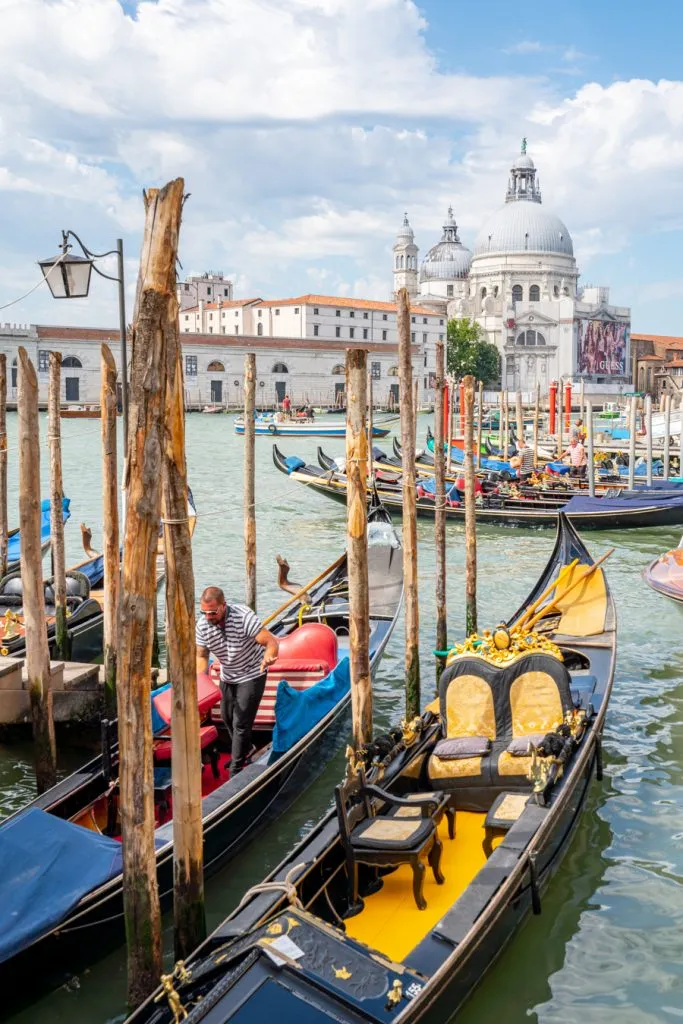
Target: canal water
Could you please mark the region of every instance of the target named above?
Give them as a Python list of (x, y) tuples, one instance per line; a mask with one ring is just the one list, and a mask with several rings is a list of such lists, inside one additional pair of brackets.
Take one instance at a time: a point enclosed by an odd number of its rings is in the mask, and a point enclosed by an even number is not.
[[(618, 546), (605, 568), (618, 605), (619, 654), (614, 692), (605, 723), (605, 781), (592, 784), (586, 810), (566, 857), (544, 901), (542, 916), (529, 920), (458, 1018), (459, 1024), (535, 1021), (545, 1024), (647, 1024), (683, 1020), (683, 661), (680, 611), (648, 589), (640, 572), (657, 554), (678, 544), (678, 533), (663, 529), (587, 535), (593, 555)], [(186, 426), (190, 480), (199, 514), (193, 545), (197, 593), (208, 584), (221, 585), (232, 600), (243, 600), (242, 477), (243, 440), (234, 435), (232, 415), (191, 415)], [(306, 582), (338, 556), (344, 545), (345, 509), (311, 493), (278, 473), (272, 463), (270, 438), (256, 438), (259, 612), (266, 614), (281, 602), (276, 585), (276, 554), (287, 556), (294, 581)], [(342, 752), (285, 816), (207, 884), (208, 926), (215, 927), (250, 885), (260, 881), (329, 806), (332, 789), (343, 769)], [(520, 605), (552, 551), (552, 533), (487, 528), (478, 531), (479, 627), (493, 626)], [(124, 1019), (125, 949), (121, 949), (10, 1020), (15, 1024), (103, 1024)], [(94, 547), (101, 539), (100, 421), (63, 421), (64, 487), (72, 502), (72, 518), (67, 527), (67, 555), (72, 564), (81, 559), (79, 522), (92, 528)], [(420, 624), (423, 701), (434, 696), (434, 543), (431, 523), (419, 523)], [(375, 723), (379, 731), (402, 717), (403, 625), (394, 634), (380, 669), (375, 690)], [(9, 813), (32, 797), (33, 783), (29, 745), (0, 746), (0, 815)], [(448, 599), (450, 640), (461, 638), (464, 626), (464, 541), (462, 527), (448, 523)], [(10, 523), (17, 522), (16, 419), (9, 416)], [(281, 449), (314, 462), (318, 439), (282, 439)], [(88, 754), (64, 748), (60, 753), (62, 771), (71, 770)], [(332, 454), (343, 454), (343, 439), (322, 442)], [(41, 476), (47, 482), (47, 448), (42, 446)], [(170, 957), (171, 927), (165, 917), (165, 944)], [(423, 439), (429, 418), (421, 416), (418, 435)]]

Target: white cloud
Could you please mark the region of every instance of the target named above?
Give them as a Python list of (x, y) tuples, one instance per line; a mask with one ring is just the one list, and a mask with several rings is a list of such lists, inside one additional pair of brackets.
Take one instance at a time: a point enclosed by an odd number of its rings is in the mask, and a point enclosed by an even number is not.
[(503, 53), (514, 55), (526, 55), (536, 53), (540, 53), (550, 48), (536, 40), (523, 40), (504, 49)]

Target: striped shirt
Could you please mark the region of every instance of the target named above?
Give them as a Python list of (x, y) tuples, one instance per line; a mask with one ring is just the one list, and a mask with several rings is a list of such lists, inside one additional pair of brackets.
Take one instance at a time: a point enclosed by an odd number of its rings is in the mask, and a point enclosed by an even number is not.
[(244, 605), (235, 604), (226, 606), (226, 614), (222, 623), (214, 624), (201, 614), (196, 620), (196, 644), (198, 648), (208, 649), (217, 659), (221, 667), (221, 681), (227, 683), (240, 683), (260, 674), (264, 651), (261, 645), (255, 643), (255, 637), (263, 628), (261, 621), (251, 609)]
[(569, 448), (569, 456), (572, 467), (580, 467), (586, 464), (587, 462), (584, 445), (580, 442), (577, 443)]
[(524, 445), (519, 448), (519, 454), (521, 458), (520, 475), (525, 476), (534, 472), (534, 450), (530, 446)]

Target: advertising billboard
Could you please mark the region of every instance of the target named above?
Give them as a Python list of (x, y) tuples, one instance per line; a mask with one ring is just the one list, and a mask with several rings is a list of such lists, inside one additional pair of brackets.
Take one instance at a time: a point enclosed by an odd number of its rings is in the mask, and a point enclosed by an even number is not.
[(630, 332), (630, 323), (609, 320), (583, 319), (578, 321), (577, 373), (581, 375), (614, 376), (624, 376), (627, 372), (626, 365)]

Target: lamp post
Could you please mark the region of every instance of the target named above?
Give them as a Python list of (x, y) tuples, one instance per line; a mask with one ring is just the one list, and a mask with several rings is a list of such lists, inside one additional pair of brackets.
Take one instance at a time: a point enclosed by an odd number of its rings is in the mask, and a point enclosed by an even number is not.
[[(99, 254), (89, 250), (74, 231), (68, 230), (62, 232), (61, 253), (54, 257), (38, 261), (54, 299), (64, 299), (88, 297), (92, 270), (105, 279), (118, 282), (119, 318), (121, 362), (123, 433), (124, 439), (124, 451), (127, 451), (128, 427), (128, 399), (127, 354), (123, 253), (123, 241), (117, 238), (116, 249)], [(95, 261), (110, 255), (117, 255), (117, 276), (105, 274), (97, 266)], [(76, 240), (84, 255), (79, 256), (72, 253), (69, 241), (70, 237)]]

